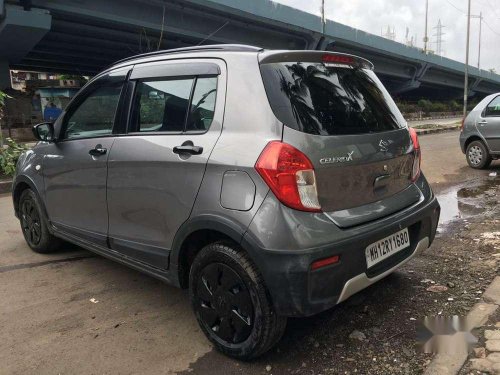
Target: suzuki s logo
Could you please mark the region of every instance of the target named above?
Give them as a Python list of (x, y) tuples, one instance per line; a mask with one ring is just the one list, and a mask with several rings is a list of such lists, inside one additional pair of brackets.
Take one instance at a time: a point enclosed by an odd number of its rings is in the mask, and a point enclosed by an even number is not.
[(347, 153), (347, 155), (341, 156), (336, 156), (324, 158), (320, 159), (320, 164), (329, 164), (342, 163), (349, 162), (353, 161), (353, 157), (354, 151), (352, 151)]
[(388, 141), (382, 140), (381, 139), (379, 143), (380, 151), (383, 152), (387, 152), (389, 148), (390, 142)]

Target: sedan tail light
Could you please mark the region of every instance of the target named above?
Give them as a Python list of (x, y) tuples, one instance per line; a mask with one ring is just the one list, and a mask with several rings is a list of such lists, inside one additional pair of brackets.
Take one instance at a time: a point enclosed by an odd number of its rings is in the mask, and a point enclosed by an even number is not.
[(320, 212), (321, 208), (318, 199), (314, 168), (310, 160), (300, 151), (288, 144), (277, 141), (273, 141), (266, 146), (256, 163), (255, 168), (279, 200), (288, 207), (303, 211)]
[(413, 146), (414, 153), (414, 157), (412, 170), (411, 181), (414, 182), (417, 180), (420, 174), (421, 170), (421, 151), (419, 143), (418, 138), (417, 132), (413, 128), (409, 128), (409, 131)]

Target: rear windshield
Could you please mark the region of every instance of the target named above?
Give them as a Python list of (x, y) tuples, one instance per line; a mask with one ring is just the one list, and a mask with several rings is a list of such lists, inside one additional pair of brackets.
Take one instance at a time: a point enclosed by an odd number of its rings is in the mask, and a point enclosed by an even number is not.
[(376, 76), (371, 70), (348, 66), (319, 63), (293, 62), (261, 64), (261, 70), (265, 87), (271, 106), (277, 118), (287, 126), (306, 133), (320, 135), (338, 135), (372, 133), (398, 129), (405, 126), (405, 121), (392, 99)]

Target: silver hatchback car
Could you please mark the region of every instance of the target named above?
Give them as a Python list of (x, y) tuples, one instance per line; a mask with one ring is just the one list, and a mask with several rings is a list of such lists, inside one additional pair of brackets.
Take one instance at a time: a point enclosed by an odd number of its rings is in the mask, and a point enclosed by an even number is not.
[(462, 151), (466, 156), (466, 159), (470, 167), (480, 169), (486, 168), (491, 164), (492, 160), (500, 158), (500, 92), (484, 98), (470, 113), (466, 118), (463, 123), (460, 136), (460, 144)]
[(371, 63), (355, 56), (318, 51), (271, 51), (249, 46), (226, 45), (198, 47), (156, 52), (120, 61), (90, 81), (77, 95), (55, 123), (38, 124), (33, 130), (40, 143), (20, 157), (13, 189), (14, 206), (28, 245), (37, 252), (52, 252), (64, 239), (189, 291), (193, 308), (201, 328), (217, 349), (232, 357), (246, 359), (261, 355), (275, 345), (285, 330), (287, 317), (310, 316), (335, 306), (355, 293), (385, 277), (433, 242), (441, 209), (420, 169), (420, 149), (416, 133), (408, 128), (397, 107), (373, 71)]

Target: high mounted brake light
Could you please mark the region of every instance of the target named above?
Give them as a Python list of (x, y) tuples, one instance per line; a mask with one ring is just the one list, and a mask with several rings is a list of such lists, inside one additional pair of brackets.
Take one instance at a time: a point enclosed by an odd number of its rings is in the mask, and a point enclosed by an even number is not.
[(265, 148), (256, 163), (255, 168), (279, 200), (288, 207), (303, 211), (320, 212), (321, 208), (318, 199), (314, 168), (310, 160), (300, 151), (288, 144), (277, 141), (271, 141)]
[(347, 64), (352, 65), (355, 63), (355, 59), (349, 56), (341, 55), (324, 54), (322, 58), (322, 62), (326, 63)]

